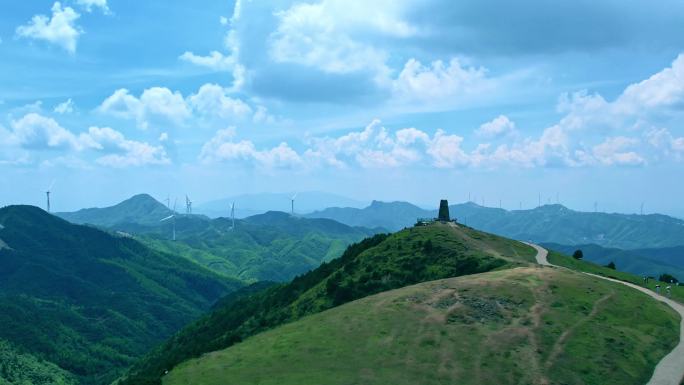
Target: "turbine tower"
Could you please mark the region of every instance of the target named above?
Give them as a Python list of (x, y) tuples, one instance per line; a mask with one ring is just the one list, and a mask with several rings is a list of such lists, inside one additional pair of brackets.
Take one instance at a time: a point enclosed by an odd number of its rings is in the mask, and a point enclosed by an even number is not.
[(298, 194), (299, 193), (295, 193), (291, 198), (291, 215), (294, 215), (294, 203), (296, 198)]
[(50, 197), (51, 191), (55, 183), (55, 181), (53, 180), (49, 187), (45, 190), (47, 200), (47, 204), (46, 209), (47, 207), (47, 212), (49, 213), (51, 212), (51, 208)]
[(185, 196), (186, 200), (186, 214), (192, 214), (192, 201), (190, 201), (188, 196), (187, 195)]
[(235, 202), (233, 202), (231, 206), (231, 214), (232, 224), (230, 229), (233, 230), (235, 229)]
[(644, 213), (644, 203), (646, 202), (641, 202), (640, 209), (640, 213), (643, 217)]
[(173, 211), (172, 215), (169, 216), (160, 220), (160, 222), (166, 221), (168, 220), (172, 220), (172, 240), (176, 242), (176, 208), (177, 198), (174, 202)]

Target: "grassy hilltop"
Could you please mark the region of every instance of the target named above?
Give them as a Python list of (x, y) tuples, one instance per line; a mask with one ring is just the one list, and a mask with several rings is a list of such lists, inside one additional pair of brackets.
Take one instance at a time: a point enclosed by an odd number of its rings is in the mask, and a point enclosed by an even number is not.
[(674, 311), (634, 290), (576, 273), (533, 267), (512, 269), (424, 283), (368, 297), (303, 319), (258, 335), (232, 347), (184, 362), (163, 379), (165, 385), (212, 385), (235, 384), (285, 385), (316, 384), (585, 384), (646, 384), (656, 362), (670, 350), (677, 339), (678, 323)]
[(287, 284), (278, 285), (257, 293), (243, 297), (236, 296), (200, 320), (188, 326), (133, 367), (127, 376), (121, 379), (120, 384), (159, 384), (161, 375), (167, 370), (188, 359), (231, 346), (256, 334), (366, 296), (422, 282), (519, 266), (529, 265), (535, 254), (533, 249), (518, 242), (466, 228), (438, 225), (407, 229), (391, 235), (381, 234), (350, 246), (340, 258), (331, 261)]

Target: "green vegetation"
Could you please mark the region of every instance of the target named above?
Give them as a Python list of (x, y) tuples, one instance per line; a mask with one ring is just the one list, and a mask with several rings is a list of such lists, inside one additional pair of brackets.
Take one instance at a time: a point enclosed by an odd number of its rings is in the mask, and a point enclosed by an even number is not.
[(23, 353), (14, 348), (6, 341), (0, 340), (0, 385), (74, 385), (77, 383), (75, 378), (69, 373), (56, 365), (38, 358), (27, 353)]
[[(616, 279), (623, 281), (632, 283), (655, 291), (655, 286), (661, 284), (654, 279), (649, 279), (647, 283), (644, 278), (630, 273), (618, 271), (586, 261), (579, 261), (549, 249), (549, 254), (548, 258), (549, 262), (555, 265), (566, 267), (573, 270), (594, 274)], [(672, 299), (684, 304), (684, 286), (672, 286)]]
[(329, 384), (533, 384), (643, 384), (647, 382), (655, 365), (678, 341), (678, 315), (669, 307), (627, 287), (569, 271), (544, 268), (520, 268), (425, 283), (375, 295), (320, 313), (257, 335), (227, 349), (207, 354), (200, 358), (184, 362), (163, 378), (164, 385), (221, 385), (226, 383), (272, 385)]
[(119, 383), (135, 385), (158, 384), (163, 373), (181, 362), (208, 352), (228, 347), (258, 333), (359, 298), (416, 283), (516, 266), (526, 265), (534, 258), (535, 250), (523, 244), (466, 228), (437, 224), (430, 226), (407, 229), (392, 235), (377, 235), (349, 247), (341, 257), (323, 264), (317, 269), (294, 279), (291, 283), (272, 287), (256, 294), (226, 302), (207, 316), (188, 326), (137, 364)]
[(84, 384), (109, 383), (143, 354), (207, 310), (220, 297), (242, 286), (241, 282), (217, 275), (184, 258), (152, 250), (131, 238), (114, 236), (94, 228), (71, 224), (32, 206), (10, 206), (0, 209), (0, 262), (0, 337), (22, 351), (55, 364), (74, 375)]

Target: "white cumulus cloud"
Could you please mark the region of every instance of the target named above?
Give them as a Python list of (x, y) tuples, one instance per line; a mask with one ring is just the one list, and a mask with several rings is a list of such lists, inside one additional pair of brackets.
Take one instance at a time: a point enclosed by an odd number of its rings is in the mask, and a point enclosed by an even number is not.
[(96, 162), (102, 165), (117, 168), (148, 165), (166, 165), (171, 163), (163, 146), (154, 146), (147, 143), (126, 139), (122, 133), (111, 128), (107, 127), (90, 127), (87, 134), (94, 144), (95, 149), (108, 153), (107, 154), (97, 158)]
[(107, 0), (76, 0), (76, 3), (84, 8), (87, 12), (91, 12), (95, 8), (101, 9), (103, 13), (108, 14), (110, 10), (107, 4)]
[(52, 7), (52, 16), (40, 15), (36, 15), (25, 25), (19, 26), (16, 30), (16, 34), (21, 37), (43, 40), (60, 46), (69, 52), (73, 54), (76, 50), (78, 38), (82, 34), (82, 30), (75, 23), (81, 15), (70, 7), (62, 7), (61, 2), (55, 2)]
[(215, 116), (222, 118), (239, 117), (243, 117), (252, 113), (252, 109), (246, 103), (239, 99), (235, 99), (228, 96), (229, 90), (222, 87), (216, 84), (206, 84), (201, 86), (197, 93), (188, 97), (188, 102), (195, 110), (204, 115)]
[(496, 138), (512, 134), (516, 132), (516, 127), (514, 122), (504, 115), (500, 115), (492, 120), (481, 125), (476, 131), (476, 135), (486, 138)]
[(139, 98), (130, 94), (130, 90), (124, 89), (116, 90), (112, 95), (105, 99), (98, 109), (100, 112), (125, 119), (135, 119), (139, 128), (146, 129), (149, 127), (151, 119), (158, 118), (164, 119), (178, 125), (182, 124), (185, 120), (191, 116), (191, 112), (182, 95), (178, 92), (173, 92), (167, 88), (161, 87), (153, 87), (143, 91)]
[(74, 108), (74, 104), (71, 98), (70, 98), (64, 102), (59, 104), (54, 108), (54, 112), (60, 114), (69, 114), (73, 112)]
[(252, 163), (258, 166), (270, 169), (273, 168), (287, 168), (299, 165), (303, 162), (301, 158), (287, 143), (281, 143), (275, 147), (260, 150), (255, 147), (254, 143), (248, 140), (235, 141), (235, 128), (228, 128), (230, 129), (219, 130), (211, 140), (203, 145), (199, 158), (202, 162), (206, 163), (230, 161), (242, 161)]

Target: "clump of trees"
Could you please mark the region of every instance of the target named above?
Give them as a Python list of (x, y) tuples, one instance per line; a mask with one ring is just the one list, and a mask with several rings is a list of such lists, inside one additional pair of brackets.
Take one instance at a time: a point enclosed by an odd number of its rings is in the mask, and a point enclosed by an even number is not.
[(616, 270), (616, 266), (614, 262), (612, 261), (608, 263), (605, 267), (606, 267), (610, 269)]
[(677, 278), (669, 274), (665, 273), (659, 276), (658, 280), (662, 282), (669, 283), (677, 283), (679, 282)]
[(582, 260), (583, 258), (583, 254), (582, 250), (578, 249), (573, 254), (573, 258), (577, 260)]

